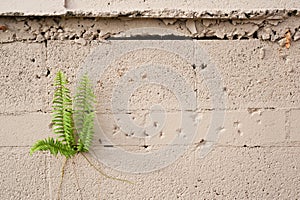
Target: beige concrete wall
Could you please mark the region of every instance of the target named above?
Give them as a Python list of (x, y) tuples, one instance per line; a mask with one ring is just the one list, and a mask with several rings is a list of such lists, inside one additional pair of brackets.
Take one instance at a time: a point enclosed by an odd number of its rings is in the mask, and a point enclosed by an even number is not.
[[(300, 78), (300, 22), (297, 10), (272, 20), (266, 14), (256, 19), (145, 19), (105, 18), (15, 17), (0, 17), (0, 25), (6, 30), (0, 30), (0, 89), (0, 150), (1, 154), (0, 177), (0, 199), (56, 199), (63, 160), (41, 152), (29, 157), (29, 148), (37, 140), (50, 136), (51, 103), (55, 73), (60, 69), (67, 74), (72, 87), (83, 70), (87, 68), (96, 83), (97, 105), (97, 127), (92, 155), (99, 158), (92, 161), (109, 175), (132, 181), (134, 185), (105, 178), (92, 168), (80, 154), (68, 161), (61, 193), (62, 199), (284, 199), (300, 199)], [(130, 124), (124, 124), (127, 118), (139, 127), (152, 127), (149, 136), (126, 129)], [(124, 97), (131, 87), (135, 89), (128, 100)], [(285, 48), (289, 34), (291, 44), (290, 48)], [(285, 6), (295, 9), (296, 1)], [(158, 152), (156, 157), (151, 157), (151, 152)], [(76, 1), (70, 1), (68, 5), (76, 5)], [(140, 161), (137, 152), (144, 157)], [(264, 2), (264, 8), (270, 5)], [(127, 107), (122, 107), (122, 101)]]

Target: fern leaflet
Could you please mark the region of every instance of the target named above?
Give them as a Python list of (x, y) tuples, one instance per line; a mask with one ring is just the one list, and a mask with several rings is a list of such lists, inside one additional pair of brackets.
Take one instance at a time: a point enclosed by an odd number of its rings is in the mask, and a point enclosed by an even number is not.
[(62, 143), (62, 142), (58, 140), (54, 140), (53, 138), (47, 138), (49, 139), (40, 140), (35, 143), (30, 150), (30, 154), (32, 155), (35, 151), (50, 151), (51, 154), (56, 156), (58, 153), (58, 152), (68, 158), (74, 155), (75, 155), (76, 151), (75, 151)]
[(75, 140), (73, 130), (72, 106), (72, 102), (69, 89), (65, 86), (67, 83), (67, 81), (64, 75), (61, 71), (59, 71), (56, 76), (54, 84), (56, 88), (55, 89), (54, 93), (53, 106), (53, 117), (52, 121), (53, 125), (53, 129), (54, 133), (59, 135), (59, 138), (62, 138), (62, 142), (66, 143), (69, 148), (73, 147), (75, 143)]
[(94, 110), (95, 96), (93, 92), (92, 84), (89, 80), (87, 75), (84, 75), (79, 83), (75, 97), (74, 102), (74, 120), (77, 133), (78, 137), (79, 137), (78, 142), (78, 151), (88, 151), (93, 137), (94, 131), (94, 117), (95, 115)]

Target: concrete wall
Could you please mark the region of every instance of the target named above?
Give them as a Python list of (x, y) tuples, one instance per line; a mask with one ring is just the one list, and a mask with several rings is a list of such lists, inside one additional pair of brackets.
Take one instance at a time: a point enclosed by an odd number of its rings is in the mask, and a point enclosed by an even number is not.
[[(98, 98), (96, 133), (90, 159), (107, 174), (134, 182), (130, 184), (104, 178), (80, 155), (68, 161), (61, 193), (63, 199), (300, 199), (300, 43), (299, 2), (265, 1), (257, 9), (248, 3), (235, 2), (239, 4), (207, 3), (205, 8), (187, 2), (177, 7), (167, 1), (164, 6), (168, 12), (161, 12), (153, 2), (137, 3), (135, 8), (121, 6), (122, 2), (104, 2), (108, 6), (97, 9), (100, 3), (89, 3), (81, 1), (53, 1), (51, 9), (40, 13), (33, 9), (18, 14), (8, 3), (0, 18), (0, 81), (0, 152), (2, 161), (0, 167), (0, 199), (57, 199), (63, 158), (40, 152), (29, 157), (29, 148), (37, 140), (51, 136), (51, 102), (53, 90), (53, 78), (58, 70), (64, 71), (69, 78), (71, 86), (75, 86), (78, 77), (87, 69), (95, 84), (95, 90)], [(173, 9), (181, 10), (186, 15), (177, 14), (173, 16), (169, 11)], [(69, 17), (67, 13), (98, 17)], [(122, 9), (116, 13), (109, 10), (109, 6)], [(214, 9), (220, 11), (213, 14), (204, 11)], [(104, 16), (118, 16), (118, 18), (100, 18)], [(21, 16), (36, 12), (36, 16)], [(241, 10), (236, 14), (234, 4)], [(155, 18), (159, 10), (162, 18)], [(83, 4), (86, 8), (76, 12)]]

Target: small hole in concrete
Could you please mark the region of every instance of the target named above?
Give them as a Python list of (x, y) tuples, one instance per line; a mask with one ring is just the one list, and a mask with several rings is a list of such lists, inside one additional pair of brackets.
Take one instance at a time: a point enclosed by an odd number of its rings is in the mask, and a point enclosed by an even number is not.
[(201, 69), (205, 69), (207, 66), (207, 64), (201, 64), (200, 68), (201, 66)]
[(256, 30), (253, 34), (253, 38), (256, 39), (258, 39), (258, 34)]
[(143, 132), (145, 136), (149, 136), (149, 134), (145, 131)]
[(164, 133), (161, 131), (160, 130), (159, 137), (162, 138), (164, 137)]
[(50, 74), (50, 70), (48, 69), (47, 69), (46, 76), (47, 78)]
[(33, 58), (32, 57), (31, 62), (35, 62), (35, 58)]
[(143, 74), (145, 75), (142, 75), (142, 79), (143, 79), (147, 78), (147, 74)]

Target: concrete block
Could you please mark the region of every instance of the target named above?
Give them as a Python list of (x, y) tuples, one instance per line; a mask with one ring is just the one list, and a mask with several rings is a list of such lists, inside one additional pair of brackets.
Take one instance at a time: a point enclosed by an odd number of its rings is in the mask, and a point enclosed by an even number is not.
[(108, 44), (103, 44), (93, 49), (93, 52), (85, 62), (83, 66), (82, 71), (86, 70), (97, 85), (96, 90), (96, 94), (98, 98), (98, 106), (97, 110), (101, 112), (126, 112), (136, 110), (147, 110), (152, 109), (152, 106), (157, 104), (165, 108), (154, 108), (157, 110), (164, 110), (168, 111), (181, 110), (193, 110), (196, 102), (192, 99), (195, 98), (194, 88), (195, 80), (195, 74), (192, 67), (193, 51), (193, 43), (190, 41), (165, 41), (163, 42), (154, 40), (146, 41), (118, 41), (112, 41)]
[(133, 111), (132, 113), (124, 114), (97, 114), (95, 126), (96, 126), (95, 132), (94, 143), (95, 147), (97, 146), (108, 145), (119, 146), (128, 148), (130, 146), (135, 147), (133, 146), (140, 147), (149, 146), (149, 148), (162, 145), (189, 145), (194, 143), (194, 138), (197, 137), (198, 126), (210, 126), (209, 121), (205, 122), (199, 119), (199, 115), (193, 112), (167, 112), (163, 113), (159, 112), (137, 111)]
[(49, 126), (51, 122), (51, 117), (49, 114), (41, 113), (26, 113), (28, 114), (14, 115), (0, 115), (0, 146), (30, 146), (34, 144), (38, 140), (50, 137), (56, 137), (52, 132), (51, 128)]
[(290, 127), (289, 140), (294, 141), (300, 141), (300, 110), (291, 110), (290, 113), (290, 120), (289, 118)]
[(1, 110), (5, 113), (18, 113), (22, 112), (44, 110), (47, 106), (47, 88), (48, 72), (45, 65), (46, 55), (44, 44), (29, 44), (19, 42), (0, 45), (0, 49), (2, 57), (2, 61), (0, 65), (1, 69), (0, 75), (1, 79), (1, 95), (4, 100), (1, 104)]
[[(57, 199), (59, 194), (61, 199), (103, 199), (104, 195), (102, 191), (104, 188), (108, 188), (110, 189), (115, 186), (118, 185), (122, 186), (123, 185), (131, 186), (131, 184), (117, 181), (116, 180), (108, 179), (108, 183), (105, 187), (102, 184), (106, 178), (102, 175), (92, 166), (89, 163), (83, 156), (79, 154), (72, 158), (68, 160), (65, 166), (65, 172), (60, 192), (58, 192), (60, 182), (61, 178), (61, 170), (65, 159), (59, 156), (58, 158), (52, 157), (49, 160), (49, 169), (50, 193), (51, 199)], [(131, 180), (131, 177), (125, 176), (121, 173), (117, 173), (111, 174), (110, 170), (108, 170), (102, 165), (96, 162), (88, 155), (90, 161), (100, 170), (107, 175), (115, 177), (124, 179)], [(113, 192), (117, 192), (117, 190)]]
[(272, 111), (264, 110), (257, 110), (255, 111), (251, 110), (242, 112), (238, 112), (230, 111), (226, 112), (226, 116), (224, 125), (224, 129), (220, 129), (220, 135), (218, 143), (226, 145), (227, 144), (240, 146), (241, 145), (246, 145), (253, 146), (260, 145), (265, 146), (278, 144), (279, 145), (285, 142), (286, 133), (285, 132), (285, 111), (283, 110)]
[[(244, 41), (216, 41), (212, 42), (196, 41), (196, 44), (200, 46), (195, 48), (196, 60), (202, 60), (201, 55), (198, 55), (197, 48), (201, 48), (202, 50), (207, 52), (209, 59), (207, 67), (203, 61), (205, 67), (198, 66), (196, 69), (197, 79), (197, 89), (200, 93), (198, 96), (198, 109), (214, 108), (211, 104), (211, 96), (214, 91), (208, 87), (216, 81), (221, 81), (223, 87), (217, 91), (227, 99), (226, 108), (230, 109), (253, 108), (265, 108), (298, 107), (300, 104), (299, 99), (299, 81), (297, 81), (300, 73), (297, 63), (299, 63), (299, 43), (294, 43), (293, 47), (289, 49), (278, 48), (277, 44), (271, 43), (264, 43), (258, 40)], [(210, 90), (208, 94), (204, 92), (206, 87)], [(218, 70), (212, 71), (213, 66)], [(216, 74), (219, 74), (218, 78)]]
[(46, 65), (49, 69), (51, 72), (49, 76), (52, 80), (55, 76), (57, 71), (61, 70), (66, 73), (67, 76), (70, 83), (70, 84), (74, 84), (76, 79), (78, 69), (84, 62), (87, 56), (90, 52), (90, 47), (88, 46), (84, 46), (77, 44), (73, 41), (68, 40), (70, 41), (48, 41), (47, 46), (47, 56)]
[(20, 42), (4, 44), (0, 45), (0, 47), (3, 57), (2, 61), (0, 65), (2, 69), (0, 73), (2, 90), (1, 97), (3, 101), (0, 107), (0, 111), (3, 113), (18, 113), (42, 111), (50, 111), (51, 109), (53, 93), (53, 81), (57, 71), (60, 70), (64, 71), (68, 77), (70, 83), (70, 87), (73, 91), (78, 68), (85, 59), (89, 51), (89, 47), (76, 44), (70, 42), (49, 41), (46, 49), (44, 44), (31, 43), (29, 44)]
[[(190, 150), (186, 152), (175, 162), (157, 171), (151, 173), (131, 174), (127, 174), (126, 176), (135, 183), (132, 185), (115, 182), (113, 183), (108, 179), (104, 179), (101, 183), (102, 198), (105, 199), (167, 199), (190, 199), (190, 196), (192, 189), (190, 185), (194, 172), (190, 170), (190, 166), (194, 166), (194, 159), (193, 155)], [(106, 185), (111, 185), (111, 187), (106, 187)]]
[(97, 114), (97, 116), (95, 126), (96, 126), (95, 133), (93, 141), (95, 146), (101, 145), (107, 145), (120, 146), (129, 150), (131, 146), (131, 148), (135, 148), (139, 149), (140, 146), (144, 145), (144, 137), (140, 137), (136, 134), (142, 134), (139, 132), (135, 132), (134, 129), (132, 131), (130, 125), (134, 125), (136, 124), (131, 124), (127, 126), (124, 124), (125, 120), (123, 119), (130, 119), (131, 115), (129, 114), (113, 115), (115, 114)]
[[(61, 195), (63, 199), (78, 199), (82, 198), (95, 199), (158, 199), (162, 198), (167, 199), (173, 198), (184, 199), (189, 199), (190, 191), (189, 183), (191, 180), (191, 175), (195, 173), (188, 168), (193, 166), (194, 158), (190, 151), (183, 155), (174, 163), (170, 163), (170, 165), (158, 171), (150, 173), (142, 173), (136, 174), (119, 172), (111, 168), (106, 167), (102, 164), (97, 162), (89, 157), (93, 163), (105, 173), (113, 177), (120, 178), (133, 182), (132, 184), (103, 177), (80, 155), (79, 155), (67, 162), (65, 176), (62, 187)], [(60, 158), (50, 158), (51, 174), (51, 184), (52, 198), (55, 199), (57, 195), (57, 190), (60, 177), (61, 164), (64, 160)]]
[(0, 150), (1, 163), (0, 166), (0, 189), (1, 187), (0, 196), (1, 199), (49, 199), (49, 183), (47, 179), (46, 166), (46, 155), (42, 153), (35, 154), (32, 156), (29, 155), (29, 148), (15, 147), (1, 147)]
[(216, 125), (215, 126), (213, 122), (217, 120), (212, 117), (214, 117), (212, 112), (199, 113), (200, 118), (199, 121), (197, 135), (194, 142), (200, 146), (206, 143), (211, 143), (215, 145), (236, 146), (271, 146), (279, 146), (286, 142), (285, 121), (285, 110), (266, 110), (260, 109), (258, 110), (236, 111), (225, 111), (224, 116), (220, 115), (224, 119), (218, 120), (223, 123)]
[(179, 112), (169, 113), (141, 113), (141, 116), (135, 115), (140, 112), (134, 112), (130, 114), (98, 114), (95, 134), (91, 152), (94, 156), (107, 165), (121, 171), (139, 173), (142, 168), (147, 172), (152, 171), (155, 165), (163, 165), (172, 161), (175, 162), (180, 155), (185, 152), (189, 145), (193, 143), (193, 138), (197, 133), (195, 123), (192, 118), (193, 117), (192, 113), (183, 113)]
[(64, 72), (68, 78), (69, 86), (72, 94), (74, 91), (77, 79), (77, 73), (78, 69), (84, 61), (89, 52), (90, 48), (89, 46), (84, 46), (74, 43), (74, 41), (48, 41), (47, 46), (47, 56), (46, 65), (50, 72), (49, 77), (50, 80), (48, 90), (49, 95), (48, 96), (49, 106), (49, 110), (51, 109), (53, 94), (53, 88), (52, 84), (57, 72), (60, 70)]
[(231, 199), (235, 198), (244, 199), (272, 199), (276, 198), (283, 199), (288, 199), (296, 197), (300, 195), (296, 186), (300, 179), (299, 172), (299, 162), (297, 158), (300, 150), (299, 147), (266, 147), (262, 148), (232, 147), (219, 147), (215, 149), (203, 159), (197, 157), (198, 151), (195, 152), (195, 165), (189, 169), (195, 173), (192, 180), (194, 189), (191, 193), (191, 199), (203, 198), (204, 199)]

